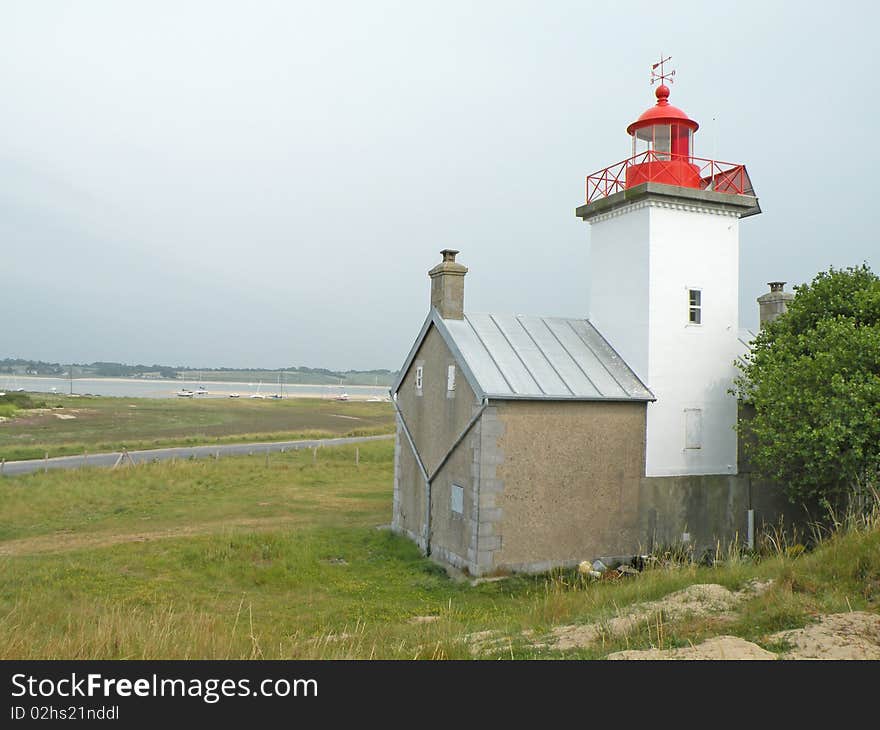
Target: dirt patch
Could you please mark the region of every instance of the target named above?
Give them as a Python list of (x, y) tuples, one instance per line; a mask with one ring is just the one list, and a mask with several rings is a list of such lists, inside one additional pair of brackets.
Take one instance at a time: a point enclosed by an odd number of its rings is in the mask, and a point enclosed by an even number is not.
[(76, 416), (68, 414), (59, 413), (55, 413), (53, 414), (57, 419), (66, 420), (73, 420), (77, 418)]
[[(89, 409), (81, 409), (65, 408), (63, 413), (58, 413), (57, 409), (45, 408), (21, 410), (12, 419), (8, 419), (10, 423), (16, 426), (42, 425), (51, 422), (51, 417), (54, 416), (62, 420), (66, 420), (70, 418), (75, 418), (78, 416), (66, 414), (74, 414), (89, 413), (94, 412)], [(30, 436), (30, 434), (19, 434), (23, 436)]]
[(850, 612), (822, 616), (818, 623), (799, 629), (778, 632), (768, 637), (770, 642), (790, 644), (792, 648), (779, 654), (773, 653), (741, 638), (728, 636), (714, 637), (694, 646), (667, 650), (654, 649), (621, 651), (611, 654), (606, 658), (616, 660), (702, 660), (783, 659), (795, 660), (814, 659), (847, 660), (880, 660), (880, 615), (864, 612)]
[(549, 638), (532, 644), (537, 648), (551, 648), (565, 651), (587, 647), (601, 640), (623, 635), (636, 629), (640, 624), (657, 622), (662, 616), (662, 621), (676, 621), (688, 616), (697, 617), (727, 613), (745, 601), (755, 597), (768, 589), (772, 581), (762, 582), (752, 582), (740, 591), (732, 592), (719, 584), (696, 584), (671, 594), (660, 600), (635, 605), (626, 613), (602, 622), (579, 625), (566, 625), (553, 628)]
[(734, 636), (719, 636), (714, 637), (694, 646), (664, 650), (657, 649), (620, 651), (608, 655), (607, 659), (614, 660), (775, 660), (777, 655), (760, 647), (756, 644)]
[(850, 612), (822, 616), (819, 622), (800, 629), (784, 631), (771, 635), (770, 640), (785, 642), (792, 645), (792, 649), (781, 654), (783, 659), (880, 660), (880, 615), (864, 612)]

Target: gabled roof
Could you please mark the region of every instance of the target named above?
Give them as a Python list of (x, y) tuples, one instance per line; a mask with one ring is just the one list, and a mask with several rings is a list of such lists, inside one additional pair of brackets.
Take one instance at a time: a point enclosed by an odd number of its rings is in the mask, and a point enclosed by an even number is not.
[(480, 399), (654, 401), (654, 396), (588, 320), (490, 313), (468, 314), (461, 320), (444, 319), (432, 308), (391, 391), (398, 390), (430, 326), (435, 326), (455, 358), (472, 388)]

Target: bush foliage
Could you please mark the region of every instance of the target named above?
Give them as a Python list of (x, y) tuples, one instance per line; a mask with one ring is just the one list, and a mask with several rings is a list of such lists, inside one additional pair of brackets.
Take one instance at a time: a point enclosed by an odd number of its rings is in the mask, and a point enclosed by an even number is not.
[(759, 473), (782, 484), (792, 501), (816, 501), (840, 504), (841, 500), (877, 489), (880, 472), (880, 278), (866, 265), (818, 273), (811, 283), (795, 287), (795, 296), (785, 313), (763, 328), (752, 344), (751, 352), (737, 363), (742, 374), (735, 380), (737, 395), (754, 408), (754, 417), (742, 420), (739, 426), (749, 459)]

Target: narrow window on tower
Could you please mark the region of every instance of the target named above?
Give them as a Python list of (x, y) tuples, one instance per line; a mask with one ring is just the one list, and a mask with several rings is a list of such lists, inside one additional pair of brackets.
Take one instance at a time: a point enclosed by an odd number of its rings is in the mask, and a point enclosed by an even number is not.
[(415, 373), (415, 387), (417, 395), (422, 395), (423, 379), (423, 366), (417, 366)]
[(454, 392), (455, 388), (456, 368), (454, 364), (448, 366), (447, 377), (447, 392), (450, 394)]
[(702, 305), (701, 289), (688, 289), (688, 324), (701, 324), (702, 319), (701, 315)]

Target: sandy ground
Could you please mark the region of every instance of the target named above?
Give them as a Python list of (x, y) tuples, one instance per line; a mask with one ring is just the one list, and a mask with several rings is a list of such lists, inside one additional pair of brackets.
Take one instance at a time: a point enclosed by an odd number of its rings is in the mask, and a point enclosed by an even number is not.
[(849, 612), (823, 616), (818, 623), (810, 625), (802, 629), (780, 632), (771, 636), (772, 640), (788, 642), (793, 648), (781, 654), (782, 659), (830, 659), (834, 660), (853, 659), (859, 660), (880, 659), (880, 615), (864, 612)]
[[(612, 653), (606, 658), (614, 660), (751, 660), (802, 659), (861, 660), (880, 659), (880, 615), (866, 612), (850, 612), (823, 616), (815, 623), (800, 629), (783, 631), (767, 636), (765, 644), (784, 648), (774, 652), (739, 637), (724, 635), (713, 637), (696, 645), (669, 649), (628, 650)], [(658, 600), (634, 605), (624, 613), (602, 622), (554, 627), (549, 635), (537, 639), (527, 632), (523, 635), (536, 648), (569, 651), (595, 645), (614, 637), (624, 636), (646, 623), (659, 626), (688, 617), (714, 617), (721, 620), (732, 618), (738, 605), (761, 594), (772, 585), (772, 581), (753, 582), (740, 591), (733, 592), (718, 584), (695, 584)], [(480, 656), (506, 645), (507, 641), (496, 632), (485, 631), (471, 634), (468, 638), (473, 655)]]
[(624, 635), (634, 630), (641, 624), (649, 623), (654, 624), (661, 619), (666, 622), (678, 620), (687, 616), (704, 616), (728, 613), (741, 603), (763, 593), (772, 584), (753, 582), (741, 591), (733, 592), (718, 584), (696, 584), (671, 594), (660, 600), (635, 605), (626, 613), (600, 623), (558, 626), (553, 629), (549, 640), (533, 643), (537, 647), (548, 647), (560, 650), (583, 648), (607, 638)]
[(652, 649), (639, 651), (635, 650), (617, 652), (609, 655), (607, 659), (618, 660), (770, 660), (776, 659), (777, 655), (741, 638), (732, 636), (719, 636), (708, 640), (696, 646), (666, 650)]
[(768, 651), (753, 643), (737, 637), (725, 636), (715, 637), (694, 646), (667, 650), (656, 649), (623, 651), (611, 654), (606, 658), (615, 660), (734, 660), (777, 659), (800, 660), (806, 659), (861, 660), (880, 659), (880, 615), (864, 612), (850, 612), (822, 616), (818, 623), (799, 629), (780, 632), (768, 636), (768, 643), (786, 642), (791, 648), (778, 654)]

